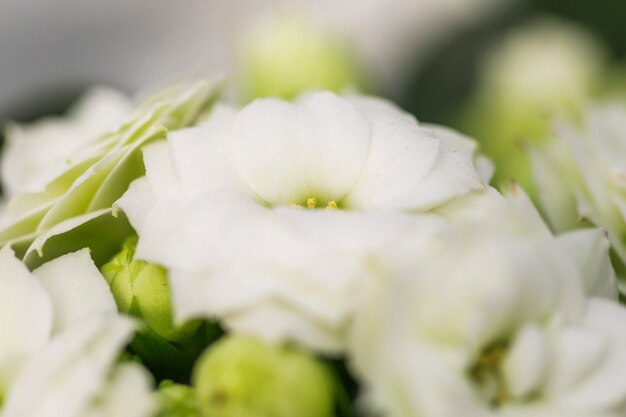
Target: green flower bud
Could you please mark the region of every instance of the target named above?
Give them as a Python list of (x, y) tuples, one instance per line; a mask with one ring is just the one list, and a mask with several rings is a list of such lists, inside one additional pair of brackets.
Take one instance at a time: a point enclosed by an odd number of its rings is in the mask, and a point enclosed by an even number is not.
[(289, 346), (273, 346), (251, 338), (240, 336), (231, 336), (222, 339), (207, 350), (201, 357), (194, 368), (193, 379), (203, 417), (215, 416), (226, 417), (325, 417), (334, 415), (334, 399), (335, 383), (329, 369), (305, 352)]
[(180, 326), (174, 324), (173, 319), (170, 292), (167, 280), (167, 273), (161, 266), (134, 259), (137, 237), (131, 237), (125, 242), (121, 251), (102, 267), (101, 271), (108, 283), (120, 311), (129, 314), (142, 318), (150, 330), (160, 337), (171, 342), (177, 342), (191, 337), (196, 331), (200, 325), (200, 321), (192, 321)]
[(161, 383), (157, 391), (157, 398), (159, 405), (159, 411), (155, 417), (200, 417), (200, 413), (194, 389), (186, 385), (176, 384), (167, 380)]
[(604, 52), (600, 44), (583, 29), (568, 23), (542, 19), (531, 23), (510, 33), (486, 56), (480, 67), (480, 78), (475, 92), (464, 111), (461, 129), (480, 141), (482, 149), (497, 165), (492, 184), (502, 189), (513, 179), (534, 197), (535, 191), (529, 160), (526, 154), (527, 147), (546, 142), (551, 133), (553, 119), (565, 117), (575, 120), (579, 117), (580, 108), (591, 96), (599, 81), (603, 78)]
[(266, 25), (258, 27), (245, 40), (241, 60), (243, 91), (244, 97), (249, 100), (259, 97), (275, 96), (290, 99), (305, 91), (312, 89), (321, 89), (340, 91), (350, 87), (357, 87), (361, 84), (355, 60), (347, 47), (340, 42), (333, 36), (298, 20), (285, 18), (273, 20)]

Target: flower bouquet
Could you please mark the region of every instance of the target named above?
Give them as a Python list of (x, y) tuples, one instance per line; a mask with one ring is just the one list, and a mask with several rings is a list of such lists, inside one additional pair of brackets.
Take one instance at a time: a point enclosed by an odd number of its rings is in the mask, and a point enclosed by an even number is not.
[(617, 104), (593, 110), (582, 126), (564, 126), (553, 140), (531, 150), (538, 191), (550, 228), (523, 189), (511, 182), (505, 195), (488, 185), (495, 166), (479, 152), (475, 141), (448, 128), (420, 123), (389, 100), (353, 93), (307, 92), (291, 100), (261, 98), (244, 105), (228, 100), (218, 84), (202, 81), (171, 87), (139, 102), (107, 89), (91, 90), (66, 116), (8, 127), (1, 168), (5, 200), (0, 218), (0, 409), (1, 417), (44, 416), (176, 417), (521, 416), (626, 416), (626, 310), (620, 304), (616, 268), (626, 262), (624, 238), (626, 211), (623, 162), (626, 109)]

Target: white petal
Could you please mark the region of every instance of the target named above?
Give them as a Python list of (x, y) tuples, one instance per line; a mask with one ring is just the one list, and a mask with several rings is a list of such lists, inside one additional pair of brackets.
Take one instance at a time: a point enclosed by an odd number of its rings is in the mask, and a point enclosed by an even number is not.
[(129, 188), (119, 200), (113, 206), (114, 213), (120, 208), (127, 217), (130, 223), (138, 233), (142, 230), (145, 219), (151, 208), (157, 203), (157, 198), (147, 178), (148, 177), (141, 177), (130, 184)]
[(512, 395), (517, 398), (523, 398), (540, 390), (544, 377), (548, 373), (550, 357), (546, 340), (546, 336), (541, 330), (536, 327), (531, 325), (523, 328), (515, 338), (515, 341), (508, 354), (503, 365), (503, 370), (506, 380), (506, 385)]
[[(267, 209), (239, 193), (214, 192), (202, 195), (187, 204), (175, 199), (161, 200), (149, 214), (137, 248), (137, 257), (160, 263), (168, 267), (176, 316), (180, 321), (195, 316), (252, 317), (256, 306), (272, 303), (290, 311), (295, 317), (311, 317), (312, 328), (339, 329), (348, 318), (354, 307), (355, 294), (371, 272), (378, 256), (407, 235), (428, 235), (432, 222), (439, 225), (441, 220), (384, 212), (360, 212), (293, 209), (287, 208)], [(273, 332), (273, 324), (268, 324), (267, 329), (259, 328), (259, 333)]]
[(326, 354), (339, 354), (343, 349), (345, 341), (338, 337), (339, 333), (336, 328), (327, 327), (322, 323), (317, 322), (314, 317), (299, 315), (295, 309), (284, 307), (277, 303), (266, 303), (251, 307), (238, 314), (229, 315), (225, 317), (226, 326), (233, 332), (253, 335), (269, 342), (276, 343), (295, 342), (301, 346), (305, 346), (317, 352), (322, 352)]
[[(166, 196), (177, 192), (179, 187), (170, 157), (168, 143), (165, 141), (160, 141), (147, 145), (142, 148), (144, 163), (146, 171), (146, 176), (153, 192), (157, 196)], [(170, 138), (175, 132), (169, 134)]]
[(385, 353), (386, 362), (384, 367), (380, 367), (367, 376), (365, 387), (366, 398), (375, 406), (386, 412), (385, 415), (398, 416), (487, 417), (487, 416), (476, 395), (464, 378), (463, 371), (450, 363), (449, 359), (439, 348), (421, 343), (411, 344), (389, 344), (388, 349)]
[(74, 217), (59, 223), (36, 238), (28, 248), (23, 260), (30, 268), (37, 267), (47, 261), (58, 257), (66, 253), (79, 250), (87, 246), (91, 249), (92, 258), (98, 264), (105, 262), (118, 250), (121, 243), (132, 231), (127, 222), (122, 218), (114, 218), (113, 209), (109, 208)]
[(551, 388), (562, 394), (555, 400), (573, 410), (587, 411), (597, 416), (599, 410), (622, 410), (626, 401), (626, 382), (623, 377), (623, 371), (626, 367), (626, 309), (614, 302), (603, 299), (591, 299), (580, 334), (584, 334), (584, 339), (579, 337), (573, 340), (567, 335), (558, 339), (559, 343), (555, 361), (556, 368), (559, 372)]
[[(194, 196), (206, 191), (229, 187), (238, 187), (240, 182), (230, 163), (228, 152), (228, 145), (231, 127), (236, 115), (236, 110), (225, 106), (217, 106), (212, 111), (210, 118), (199, 127), (180, 130), (172, 132), (168, 135), (168, 141), (173, 172), (183, 191), (188, 196)], [(148, 177), (152, 175), (148, 169)]]
[(152, 385), (151, 376), (142, 368), (137, 364), (131, 363), (127, 363), (117, 366), (103, 390), (99, 393), (97, 401), (92, 405), (91, 409), (85, 413), (85, 417), (147, 417), (153, 415), (156, 406), (155, 399), (151, 391)]
[(426, 210), (441, 204), (456, 196), (465, 194), (471, 190), (484, 188), (472, 161), (474, 151), (476, 146), (474, 142), (448, 130), (432, 127), (420, 127), (415, 119), (389, 103), (377, 99), (352, 97), (352, 100), (367, 117), (372, 133), (372, 143), (368, 160), (356, 185), (346, 197), (346, 206), (358, 208), (393, 208)]
[(496, 167), (494, 162), (490, 159), (483, 155), (479, 154), (474, 157), (474, 162), (477, 172), (481, 179), (484, 184), (489, 184), (495, 172)]
[(18, 356), (27, 355), (36, 351), (43, 346), (49, 339), (52, 327), (52, 304), (49, 296), (42, 285), (14, 255), (10, 248), (5, 246), (0, 251), (0, 357), (5, 358), (14, 355)]
[[(154, 262), (161, 263), (169, 267), (195, 270), (227, 264), (236, 259), (245, 259), (250, 256), (255, 256), (267, 249), (258, 245), (256, 252), (249, 251), (257, 241), (255, 232), (262, 228), (268, 231), (271, 226), (264, 215), (266, 209), (251, 201), (249, 197), (237, 192), (209, 192), (189, 201), (178, 198), (162, 198), (154, 207), (147, 216), (137, 248), (136, 257)], [(242, 234), (249, 239), (241, 239)]]
[(559, 243), (565, 250), (565, 256), (569, 257), (578, 264), (587, 294), (591, 297), (605, 297), (616, 301), (618, 297), (616, 276), (609, 255), (609, 243), (603, 230), (599, 229), (582, 229), (560, 235), (557, 239)]
[(132, 334), (133, 326), (131, 320), (116, 316), (93, 316), (92, 319), (83, 321), (57, 337), (29, 361), (7, 393), (3, 416), (38, 417), (81, 417), (101, 392), (111, 365)]
[(572, 174), (568, 174), (568, 167), (572, 165), (566, 150), (557, 148), (558, 143), (551, 142), (538, 149), (531, 148), (529, 152), (530, 162), (532, 167), (533, 177), (537, 190), (537, 197), (550, 225), (557, 231), (570, 230), (579, 226), (580, 221), (575, 196), (570, 190), (571, 182), (576, 181)]
[(294, 104), (272, 99), (257, 100), (242, 110), (235, 120), (230, 147), (232, 160), (243, 181), (265, 201), (274, 205), (288, 205), (315, 196), (326, 201), (338, 201), (351, 189), (359, 175), (368, 155), (370, 144), (370, 132), (366, 121), (349, 102), (329, 93), (315, 93)]
[(47, 290), (51, 297), (54, 309), (54, 318), (53, 333), (59, 333), (80, 321), (93, 314), (106, 313), (112, 313), (118, 311), (108, 285), (94, 264), (87, 248), (77, 252), (68, 254), (51, 261), (36, 269), (33, 273), (41, 282)]
[(346, 197), (346, 204), (351, 208), (403, 208), (406, 199), (412, 197), (413, 190), (424, 178), (434, 165), (439, 153), (439, 141), (423, 132), (414, 118), (385, 101), (371, 98), (359, 98), (353, 97), (352, 100), (360, 111), (366, 116), (371, 132), (371, 143), (369, 157), (357, 183)]
[(430, 172), (412, 191), (414, 197), (407, 202), (409, 208), (422, 210), (440, 205), (456, 197), (465, 195), (472, 191), (480, 191), (486, 188), (473, 163), (474, 149), (467, 144), (459, 145), (458, 137), (452, 138), (449, 131), (441, 128), (429, 128), (434, 137), (440, 139), (438, 158)]
[(549, 390), (550, 394), (554, 397), (562, 395), (575, 388), (579, 384), (584, 383), (584, 380), (594, 373), (597, 368), (602, 365), (604, 356), (608, 353), (607, 346), (602, 339), (596, 337), (590, 332), (580, 329), (568, 329), (559, 333), (557, 337), (555, 351), (556, 355), (553, 358), (553, 371), (551, 374)]
[(2, 157), (2, 177), (6, 192), (10, 195), (26, 192), (42, 192), (48, 183), (68, 168), (67, 161), (72, 158), (79, 148), (96, 140), (101, 135), (116, 128), (130, 109), (130, 104), (126, 98), (116, 91), (101, 88), (90, 91), (67, 117), (45, 119), (28, 126), (13, 127), (7, 131), (7, 142)]

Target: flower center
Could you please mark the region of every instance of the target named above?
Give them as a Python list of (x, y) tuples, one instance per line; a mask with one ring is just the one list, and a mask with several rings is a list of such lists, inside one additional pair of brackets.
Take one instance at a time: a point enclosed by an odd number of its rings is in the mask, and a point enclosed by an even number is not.
[(489, 346), (480, 353), (469, 370), (469, 376), (478, 388), (479, 391), (493, 408), (497, 408), (510, 400), (511, 396), (506, 386), (505, 380), (501, 370), (501, 366), (506, 356), (508, 345), (502, 341)]
[(311, 210), (316, 209), (337, 210), (338, 206), (336, 201), (332, 200), (326, 202), (322, 201), (318, 201), (317, 196), (312, 196), (307, 198), (305, 204), (297, 203), (292, 203), (290, 207), (299, 208), (306, 208)]

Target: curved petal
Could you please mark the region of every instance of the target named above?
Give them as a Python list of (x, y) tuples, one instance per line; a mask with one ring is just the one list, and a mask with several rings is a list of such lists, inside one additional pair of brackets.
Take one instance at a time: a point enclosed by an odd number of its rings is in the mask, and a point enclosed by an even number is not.
[(609, 243), (603, 230), (590, 228), (591, 229), (582, 229), (563, 234), (557, 237), (557, 241), (564, 249), (566, 256), (578, 264), (586, 291), (588, 296), (593, 297), (605, 297), (616, 301), (618, 297), (617, 282), (616, 275), (609, 256)]
[[(146, 177), (152, 191), (156, 197), (166, 196), (178, 192), (179, 186), (172, 164), (169, 152), (169, 147), (167, 141), (159, 141), (142, 147), (144, 166), (145, 164)], [(168, 141), (170, 137), (176, 134), (177, 132), (168, 133)]]
[(350, 103), (330, 93), (314, 93), (293, 104), (274, 99), (257, 100), (242, 110), (235, 120), (229, 150), (234, 164), (243, 181), (266, 202), (273, 205), (287, 205), (306, 202), (307, 198), (314, 197), (326, 201), (338, 201), (351, 189), (359, 175), (369, 153), (370, 133), (367, 122)]
[(117, 309), (114, 299), (106, 282), (94, 264), (87, 249), (83, 249), (77, 252), (68, 254), (53, 260), (36, 269), (33, 273), (45, 287), (50, 295), (54, 309), (54, 316), (53, 333), (59, 333), (92, 314), (107, 313), (115, 313)]
[(626, 384), (622, 370), (626, 368), (626, 336), (626, 309), (614, 302), (603, 299), (592, 299), (589, 303), (587, 312), (579, 329), (568, 329), (557, 335), (553, 363), (552, 379), (548, 391), (554, 402), (571, 410), (584, 411), (597, 416), (600, 410), (623, 410), (626, 393)]
[(1, 172), (4, 188), (8, 195), (43, 191), (48, 183), (68, 169), (67, 163), (81, 147), (93, 142), (102, 135), (116, 128), (130, 110), (130, 101), (117, 91), (97, 87), (87, 93), (67, 117), (45, 119), (28, 126), (14, 126), (7, 130), (7, 144), (2, 154)]
[[(218, 105), (213, 109), (209, 118), (198, 127), (185, 129), (168, 134), (169, 156), (175, 177), (185, 195), (192, 197), (206, 191), (228, 187), (238, 187), (240, 182), (230, 163), (228, 152), (228, 144), (230, 137), (230, 128), (236, 115), (235, 109), (222, 105)], [(148, 176), (153, 176), (148, 166)]]
[(432, 127), (427, 128), (419, 126), (414, 118), (386, 102), (378, 99), (353, 97), (352, 100), (367, 117), (372, 133), (372, 143), (368, 160), (355, 186), (346, 197), (345, 204), (349, 207), (369, 209), (373, 208), (427, 210), (442, 204), (455, 197), (466, 194), (471, 191), (485, 188), (474, 166), (473, 157), (476, 143), (450, 130)]
[(148, 417), (153, 415), (156, 410), (156, 398), (152, 394), (152, 378), (147, 371), (137, 364), (133, 363), (126, 363), (120, 365), (115, 368), (109, 380), (103, 390), (99, 393), (97, 401), (92, 404), (91, 409), (84, 413), (84, 417)]
[(514, 397), (519, 398), (524, 398), (533, 394), (541, 389), (546, 375), (548, 373), (550, 356), (549, 355), (548, 344), (544, 332), (536, 326), (528, 325), (523, 328), (517, 335), (503, 365), (503, 370), (506, 380), (506, 385)]
[(142, 177), (137, 179), (130, 184), (129, 188), (119, 200), (113, 205), (113, 214), (117, 214), (118, 210), (121, 209), (127, 217), (130, 223), (137, 233), (140, 233), (146, 218), (150, 210), (158, 201), (151, 185), (146, 177)]
[(79, 323), (57, 337), (41, 351), (32, 357), (7, 392), (3, 411), (6, 416), (80, 417), (100, 393), (113, 362), (132, 334), (134, 325), (130, 320), (116, 315), (102, 315)]
[(113, 208), (100, 210), (63, 221), (37, 237), (26, 250), (23, 261), (32, 269), (69, 252), (80, 250), (85, 247), (89, 247), (96, 265), (100, 265), (109, 260), (112, 255), (116, 253), (124, 239), (132, 234), (132, 229), (125, 216), (120, 215), (116, 218), (113, 214)]
[(0, 249), (0, 332), (0, 357), (5, 358), (14, 355), (26, 355), (34, 352), (44, 346), (50, 337), (52, 326), (52, 304), (49, 296), (42, 285), (14, 255), (10, 248), (6, 246)]

